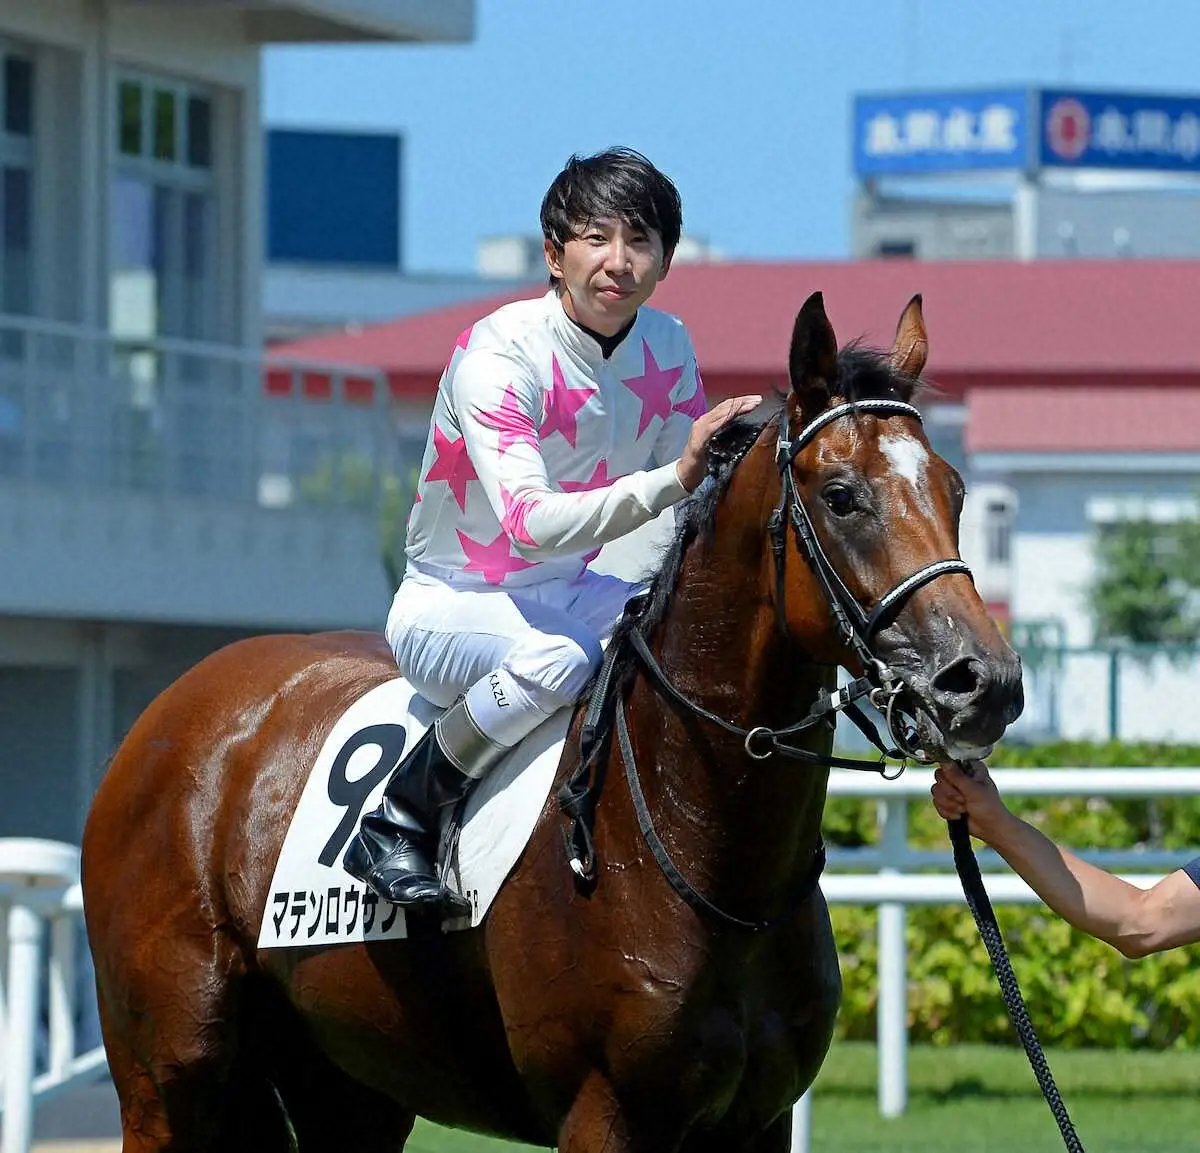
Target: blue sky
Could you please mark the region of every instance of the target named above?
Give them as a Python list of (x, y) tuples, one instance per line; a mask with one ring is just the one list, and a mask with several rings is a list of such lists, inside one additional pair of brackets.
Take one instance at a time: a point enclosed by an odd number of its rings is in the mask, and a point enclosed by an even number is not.
[(1200, 92), (1200, 5), (1180, 0), (1007, 0), (1002, 4), (955, 0), (750, 0), (743, 4), (696, 0), (613, 0), (592, 4), (545, 0), (477, 0), (476, 40), (466, 45), (279, 48), (266, 52), (263, 116), (269, 125), (397, 130), (405, 136), (403, 243), (409, 270), (470, 271), (479, 236), (536, 231), (540, 196), (567, 156), (620, 142), (642, 150), (678, 183), (684, 200), (685, 230), (709, 241), (728, 256), (761, 259), (839, 258), (848, 255), (852, 177), (850, 118), (855, 93), (908, 89), (1068, 84), (1100, 89)]

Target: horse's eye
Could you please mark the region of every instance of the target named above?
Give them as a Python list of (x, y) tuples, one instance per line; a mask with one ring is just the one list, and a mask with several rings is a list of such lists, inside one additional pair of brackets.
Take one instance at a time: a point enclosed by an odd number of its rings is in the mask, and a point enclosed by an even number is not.
[(837, 483), (832, 483), (823, 488), (822, 495), (825, 502), (834, 515), (841, 517), (850, 515), (856, 508), (856, 500), (853, 490), (845, 484)]

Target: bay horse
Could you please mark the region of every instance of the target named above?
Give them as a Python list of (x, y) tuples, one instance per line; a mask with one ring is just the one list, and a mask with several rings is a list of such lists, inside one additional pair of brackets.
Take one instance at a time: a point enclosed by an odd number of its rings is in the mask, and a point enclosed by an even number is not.
[[(903, 700), (914, 737), (929, 757), (985, 754), (1021, 710), (1020, 665), (985, 610), (956, 551), (963, 482), (929, 447), (910, 401), (928, 346), (918, 297), (904, 310), (891, 353), (837, 344), (819, 293), (797, 315), (789, 358), (791, 388), (765, 423), (740, 422), (713, 444), (713, 475), (680, 512), (681, 524), (641, 616), (624, 631), (646, 640), (619, 672), (614, 696), (628, 727), (599, 754), (604, 786), (593, 812), (594, 882), (586, 886), (567, 866), (564, 816), (551, 793), (525, 851), (479, 929), (447, 933), (415, 925), (407, 940), (289, 949), (256, 948), (273, 868), (289, 818), (325, 736), (349, 702), (397, 673), (382, 637), (351, 633), (251, 638), (214, 653), (165, 690), (133, 725), (98, 789), (83, 836), (83, 888), (105, 1043), (121, 1109), (124, 1153), (190, 1150), (400, 1153), (416, 1118), (576, 1153), (783, 1153), (789, 1146), (789, 1109), (815, 1077), (831, 1041), (841, 982), (827, 908), (817, 885), (832, 725), (788, 725), (830, 696), (839, 663)], [(579, 709), (558, 771), (561, 784), (578, 765)]]

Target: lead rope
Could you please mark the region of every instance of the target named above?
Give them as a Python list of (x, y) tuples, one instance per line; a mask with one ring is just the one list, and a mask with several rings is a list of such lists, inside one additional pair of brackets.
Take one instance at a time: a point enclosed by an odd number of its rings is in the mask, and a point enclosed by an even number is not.
[(1075, 1131), (1028, 1013), (990, 901), (987, 895), (977, 861), (971, 844), (967, 818), (963, 816), (947, 822), (955, 862), (966, 900), (987, 950), (1010, 1018), (1021, 1042), (1039, 1086), (1057, 1124), (1066, 1148), (1073, 1153), (1084, 1153), (1084, 1147)]

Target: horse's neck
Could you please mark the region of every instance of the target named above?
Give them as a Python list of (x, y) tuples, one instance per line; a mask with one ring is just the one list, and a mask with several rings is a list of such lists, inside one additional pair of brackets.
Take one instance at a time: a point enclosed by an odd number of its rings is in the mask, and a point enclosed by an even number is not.
[[(828, 770), (776, 755), (764, 761), (748, 757), (742, 739), (709, 723), (660, 707), (664, 720), (655, 752), (655, 789), (673, 840), (719, 893), (754, 912), (786, 900), (787, 894), (807, 872), (819, 839)], [(821, 689), (833, 686), (834, 670), (807, 662), (780, 633), (769, 593), (771, 571), (748, 567), (748, 540), (723, 531), (720, 514), (713, 540), (690, 548), (657, 641), (666, 674), (695, 702), (743, 728), (765, 725), (778, 729), (804, 717)], [(816, 726), (789, 741), (812, 751), (828, 752), (831, 740), (826, 726)]]

